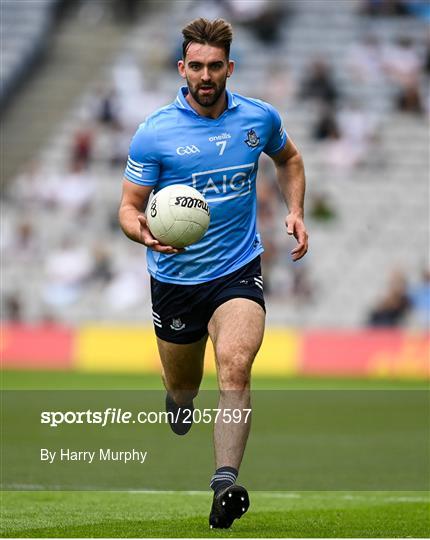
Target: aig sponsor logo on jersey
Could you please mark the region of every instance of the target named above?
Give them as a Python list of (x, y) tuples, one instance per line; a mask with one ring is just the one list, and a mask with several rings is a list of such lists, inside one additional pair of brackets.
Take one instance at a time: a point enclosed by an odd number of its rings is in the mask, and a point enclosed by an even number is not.
[(176, 148), (176, 153), (179, 155), (189, 155), (193, 154), (200, 153), (200, 152), (199, 148), (195, 145), (187, 145), (189, 146), (184, 146)]
[(223, 201), (230, 199), (247, 195), (251, 192), (251, 174), (255, 165), (254, 163), (241, 165), (211, 170), (197, 173), (193, 173), (192, 177), (193, 181), (193, 187), (202, 193), (208, 202)]

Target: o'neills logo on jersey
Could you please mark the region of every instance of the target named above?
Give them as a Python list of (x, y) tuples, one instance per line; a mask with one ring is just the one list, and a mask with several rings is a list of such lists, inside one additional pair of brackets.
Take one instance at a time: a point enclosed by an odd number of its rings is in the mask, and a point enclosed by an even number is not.
[(232, 138), (231, 137), (231, 135), (229, 133), (225, 132), (220, 135), (218, 135), (212, 136), (208, 138), (209, 142), (220, 141), (228, 139)]
[(235, 166), (205, 171), (192, 174), (193, 186), (196, 189), (203, 195), (208, 202), (222, 201), (250, 194), (252, 189), (251, 176), (255, 163)]

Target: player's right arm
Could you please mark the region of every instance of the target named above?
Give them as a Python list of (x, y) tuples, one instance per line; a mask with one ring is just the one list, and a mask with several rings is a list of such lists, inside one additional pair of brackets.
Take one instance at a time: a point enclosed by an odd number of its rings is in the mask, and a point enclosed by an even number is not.
[(121, 228), (127, 237), (136, 242), (143, 244), (148, 248), (161, 253), (172, 254), (182, 252), (183, 250), (160, 244), (160, 242), (153, 237), (148, 227), (146, 217), (144, 213), (153, 187), (135, 184), (124, 177), (122, 195), (119, 211), (119, 220)]
[(148, 248), (161, 253), (170, 254), (178, 253), (182, 251), (170, 246), (163, 245), (153, 237), (148, 227), (146, 217), (144, 213), (151, 193), (160, 178), (160, 157), (157, 145), (157, 134), (151, 121), (144, 121), (139, 127), (131, 142), (127, 164), (124, 175), (122, 197), (119, 212), (119, 220), (121, 228), (128, 238), (144, 245)]

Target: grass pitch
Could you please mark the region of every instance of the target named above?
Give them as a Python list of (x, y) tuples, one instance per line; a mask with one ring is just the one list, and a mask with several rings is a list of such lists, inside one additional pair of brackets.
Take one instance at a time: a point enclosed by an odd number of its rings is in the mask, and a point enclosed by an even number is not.
[(339, 492), (298, 492), (292, 493), (270, 492), (251, 492), (251, 508), (243, 518), (235, 522), (230, 530), (211, 531), (208, 526), (208, 515), (211, 502), (211, 494), (202, 492), (150, 493), (136, 492), (9, 492), (3, 495), (3, 536), (14, 537), (208, 537), (214, 538), (259, 537), (266, 538), (303, 537), (429, 537), (429, 498), (421, 493)]
[[(230, 530), (211, 531), (207, 525), (212, 495), (209, 491), (158, 492), (132, 491), (111, 492), (93, 491), (4, 491), (1, 496), (2, 537), (198, 537), (223, 538), (246, 537), (278, 538), (291, 537), (430, 537), (430, 498), (427, 492), (326, 491), (322, 492), (297, 491), (291, 492), (250, 492), (251, 506), (249, 511), (242, 519), (235, 522)], [(5, 372), (2, 377), (2, 388), (17, 389), (113, 389), (162, 388), (157, 376), (130, 375), (102, 375), (75, 373), (41, 372)], [(418, 381), (385, 381), (298, 379), (278, 379), (255, 379), (253, 388), (330, 389), (427, 389), (427, 383)], [(215, 388), (215, 379), (206, 378), (204, 388)]]

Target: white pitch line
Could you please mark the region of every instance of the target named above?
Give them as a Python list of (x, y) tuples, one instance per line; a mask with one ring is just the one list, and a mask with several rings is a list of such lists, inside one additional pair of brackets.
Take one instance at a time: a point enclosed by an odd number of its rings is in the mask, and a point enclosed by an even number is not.
[[(180, 493), (192, 496), (207, 496), (211, 495), (211, 491), (197, 490), (152, 490), (144, 489), (140, 490), (132, 489), (110, 490), (104, 490), (94, 486), (88, 486), (82, 487), (78, 490), (69, 488), (64, 486), (46, 486), (35, 484), (11, 484), (3, 486), (3, 489), (19, 490), (24, 491), (69, 491), (67, 492), (92, 491), (114, 493), (128, 493), (138, 495), (144, 495), (148, 494), (159, 495), (176, 495)], [(339, 498), (346, 500), (378, 501), (389, 502), (430, 502), (430, 497), (420, 496), (387, 495), (383, 496), (378, 496), (370, 492), (367, 494), (339, 494)], [(327, 494), (332, 494), (337, 492), (330, 491), (318, 493), (270, 491), (254, 491), (253, 495), (265, 498), (296, 499), (307, 498), (326, 498)]]
[(139, 490), (132, 489), (134, 490), (124, 490), (126, 492), (133, 494), (157, 494), (166, 495), (175, 494), (181, 493), (189, 495), (203, 495), (207, 496), (213, 493), (209, 491), (204, 491), (190, 490), (186, 491), (182, 490)]
[(39, 484), (6, 484), (2, 486), (2, 489), (7, 490), (7, 489), (16, 490), (40, 490), (44, 489), (44, 486)]
[[(430, 497), (410, 496), (376, 496), (369, 491), (369, 495), (355, 495), (351, 494), (343, 495), (339, 498), (346, 500), (361, 500), (366, 501), (366, 500), (390, 502), (430, 502)], [(263, 492), (258, 495), (269, 498), (302, 498), (307, 496), (302, 493), (277, 492)], [(308, 495), (309, 498), (325, 498), (326, 496), (324, 493), (318, 494), (313, 493)], [(332, 494), (333, 492), (328, 491), (327, 494)]]
[(134, 489), (126, 489), (111, 490), (101, 489), (100, 486), (80, 486), (79, 489), (69, 487), (71, 486), (55, 485), (27, 484), (7, 484), (3, 485), (3, 490), (42, 491), (60, 491), (75, 492), (86, 491), (114, 493), (149, 494), (172, 495), (180, 492), (189, 495), (210, 495), (212, 492), (208, 490), (207, 491), (163, 490), (156, 490), (144, 489), (138, 490)]
[(269, 498), (278, 498), (295, 499), (302, 498), (302, 494), (291, 492), (261, 492), (259, 493), (257, 492), (260, 496)]

